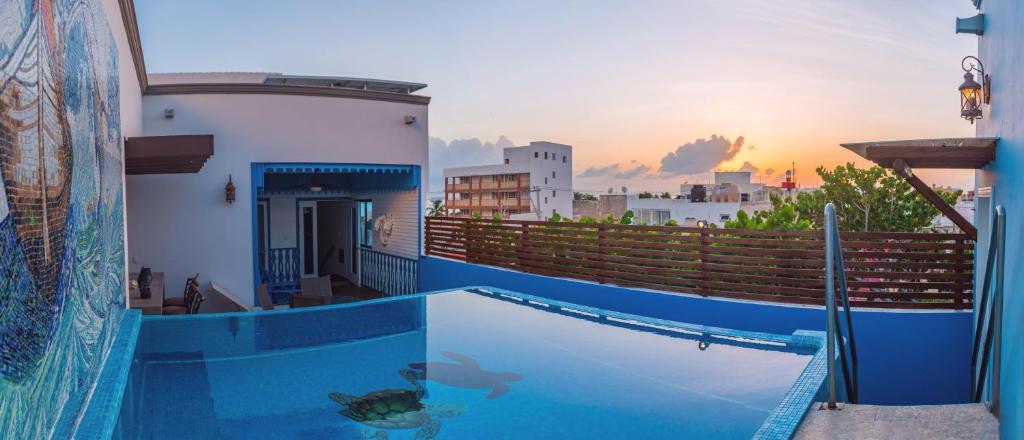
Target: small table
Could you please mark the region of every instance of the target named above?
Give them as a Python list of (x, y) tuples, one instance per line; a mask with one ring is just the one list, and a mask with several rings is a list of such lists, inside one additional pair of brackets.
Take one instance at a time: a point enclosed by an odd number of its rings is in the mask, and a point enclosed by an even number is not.
[[(151, 296), (148, 298), (141, 298), (141, 293), (137, 287), (129, 287), (129, 307), (133, 309), (140, 309), (144, 315), (158, 315), (162, 314), (165, 288), (164, 281), (164, 272), (152, 272), (153, 277), (151, 284)], [(131, 273), (129, 281), (138, 279), (138, 273)]]

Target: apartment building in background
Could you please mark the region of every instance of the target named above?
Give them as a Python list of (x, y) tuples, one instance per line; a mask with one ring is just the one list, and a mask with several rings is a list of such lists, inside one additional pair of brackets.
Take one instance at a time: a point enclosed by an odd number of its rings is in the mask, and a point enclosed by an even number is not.
[(444, 202), (449, 215), (458, 216), (470, 216), (476, 213), (485, 218), (491, 218), (496, 214), (504, 218), (527, 220), (545, 219), (557, 213), (564, 216), (571, 216), (573, 203), (572, 176), (572, 146), (544, 141), (535, 141), (526, 146), (506, 148), (503, 152), (503, 163), (499, 164), (450, 168), (444, 170), (445, 187)]

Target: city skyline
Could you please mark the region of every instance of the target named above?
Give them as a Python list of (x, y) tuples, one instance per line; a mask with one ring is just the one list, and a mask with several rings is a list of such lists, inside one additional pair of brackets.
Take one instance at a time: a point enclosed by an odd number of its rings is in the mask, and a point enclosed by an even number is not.
[[(148, 71), (262, 71), (407, 80), (430, 84), (422, 93), (431, 96), (431, 175), (445, 167), (497, 163), (502, 147), (544, 140), (575, 146), (574, 187), (594, 191), (623, 186), (638, 190), (671, 191), (684, 181), (707, 180), (714, 170), (756, 169), (761, 181), (774, 184), (795, 161), (802, 186), (818, 184), (813, 168), (851, 162), (868, 165), (837, 145), (842, 142), (884, 139), (968, 136), (974, 128), (958, 117), (957, 89), (961, 57), (976, 53), (976, 40), (954, 34), (951, 17), (973, 14), (969, 1), (919, 1), (893, 3), (880, 1), (860, 2), (650, 2), (640, 5), (594, 7), (592, 3), (438, 4), (396, 3), (381, 5), (316, 2), (305, 8), (285, 8), (270, 2), (161, 2), (138, 4)], [(961, 171), (922, 171), (929, 183), (969, 187), (974, 174)], [(245, 14), (245, 20), (225, 20), (233, 14)], [(191, 23), (189, 32), (181, 33), (181, 22)]]

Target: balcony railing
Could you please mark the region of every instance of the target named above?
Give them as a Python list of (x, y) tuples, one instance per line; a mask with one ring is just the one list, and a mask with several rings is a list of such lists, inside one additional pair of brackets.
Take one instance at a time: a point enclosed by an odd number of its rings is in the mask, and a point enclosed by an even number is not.
[[(805, 304), (824, 304), (824, 231), (770, 231), (650, 226), (608, 225), (435, 217), (426, 220), (426, 254), (538, 274), (710, 296)], [(842, 232), (842, 249), (851, 306), (926, 309), (968, 309), (972, 308), (973, 240), (962, 234)]]

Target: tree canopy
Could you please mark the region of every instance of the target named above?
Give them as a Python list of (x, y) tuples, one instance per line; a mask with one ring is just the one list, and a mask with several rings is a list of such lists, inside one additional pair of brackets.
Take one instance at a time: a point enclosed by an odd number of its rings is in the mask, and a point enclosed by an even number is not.
[[(937, 209), (910, 185), (906, 180), (887, 169), (876, 166), (865, 169), (856, 168), (851, 162), (830, 171), (822, 166), (815, 169), (823, 182), (820, 188), (811, 192), (800, 193), (794, 200), (776, 202), (774, 198), (771, 211), (757, 211), (751, 216), (742, 211), (737, 213), (737, 219), (726, 224), (727, 228), (799, 230), (805, 222), (811, 227), (822, 228), (824, 208), (829, 201), (834, 204), (840, 229), (854, 231), (917, 231), (927, 228), (940, 213)], [(952, 204), (958, 199), (962, 191), (947, 192), (936, 191), (945, 202)]]
[(813, 226), (810, 220), (799, 217), (795, 203), (786, 200), (774, 194), (771, 198), (772, 210), (754, 211), (753, 215), (749, 215), (742, 209), (737, 212), (736, 219), (726, 221), (724, 227), (728, 229), (780, 230), (810, 230)]

